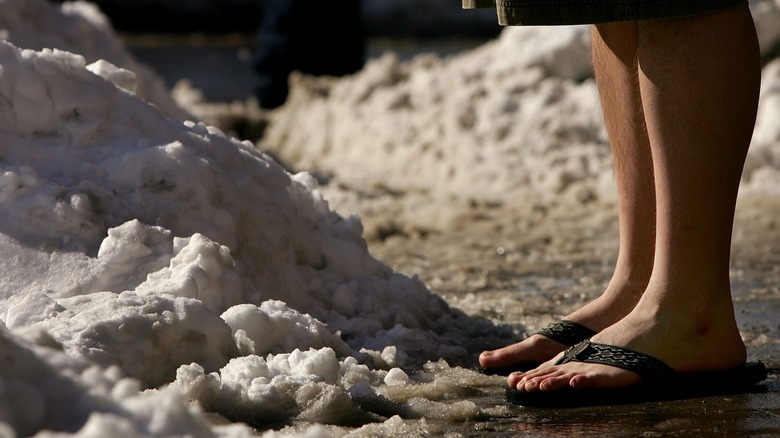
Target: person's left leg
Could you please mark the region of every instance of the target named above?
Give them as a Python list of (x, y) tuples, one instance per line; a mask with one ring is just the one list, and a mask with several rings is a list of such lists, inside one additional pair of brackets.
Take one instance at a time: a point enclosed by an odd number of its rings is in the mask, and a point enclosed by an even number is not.
[[(746, 354), (736, 323), (731, 296), (729, 273), (731, 237), (736, 199), (745, 157), (750, 143), (756, 114), (760, 81), (760, 57), (752, 18), (748, 7), (687, 19), (639, 22), (638, 64), (643, 107), (653, 154), (657, 206), (655, 260), (650, 283), (636, 307), (623, 319), (593, 337), (594, 342), (625, 347), (656, 357), (678, 372), (713, 371), (734, 368), (744, 363)], [(527, 373), (509, 375), (508, 385), (527, 391), (573, 388), (610, 388), (631, 385), (641, 380), (636, 373), (605, 365), (577, 362), (554, 366), (551, 362)]]

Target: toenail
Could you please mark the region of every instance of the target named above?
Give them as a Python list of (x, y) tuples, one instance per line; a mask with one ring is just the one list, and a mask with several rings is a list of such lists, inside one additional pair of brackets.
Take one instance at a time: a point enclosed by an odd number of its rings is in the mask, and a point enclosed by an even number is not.
[(483, 357), (489, 357), (493, 355), (493, 351), (483, 351), (480, 355)]

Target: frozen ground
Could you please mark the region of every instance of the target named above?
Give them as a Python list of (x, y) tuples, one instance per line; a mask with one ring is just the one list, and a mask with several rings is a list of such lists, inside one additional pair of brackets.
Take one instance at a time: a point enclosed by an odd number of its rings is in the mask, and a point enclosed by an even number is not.
[[(499, 435), (560, 436), (581, 433), (658, 435), (691, 432), (768, 436), (780, 425), (780, 387), (773, 373), (766, 392), (724, 399), (644, 405), (617, 409), (542, 413), (506, 407), (502, 398), (503, 380), (474, 372), (476, 352), (524, 335), (599, 293), (608, 279), (616, 248), (613, 183), (587, 56), (585, 28), (507, 29), (499, 38), (469, 52), (445, 58), (432, 53), (406, 61), (388, 53), (354, 76), (337, 80), (296, 77), (290, 102), (274, 113), (259, 112), (250, 102), (210, 103), (183, 84), (171, 96), (156, 86), (140, 94), (160, 78), (135, 63), (99, 12), (83, 2), (58, 7), (36, 0), (1, 2), (5, 42), (0, 45), (2, 208), (0, 311), (3, 359), (0, 365), (0, 436), (362, 436)], [(751, 356), (777, 369), (780, 359), (780, 262), (780, 130), (778, 126), (780, 65), (769, 55), (777, 40), (778, 5), (765, 0), (753, 5), (767, 58), (759, 121), (743, 184), (735, 232), (733, 280), (739, 323)], [(253, 123), (266, 128), (257, 144), (225, 136)], [(52, 45), (79, 54), (41, 50)]]

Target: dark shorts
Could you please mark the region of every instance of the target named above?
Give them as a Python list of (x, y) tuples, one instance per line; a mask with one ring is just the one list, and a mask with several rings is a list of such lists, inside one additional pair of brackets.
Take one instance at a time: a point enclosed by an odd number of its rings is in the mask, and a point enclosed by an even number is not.
[(748, 5), (748, 0), (462, 0), (463, 9), (495, 7), (497, 11), (499, 24), (506, 26), (533, 25), (559, 25), (590, 24), (611, 22), (682, 18), (717, 12)]

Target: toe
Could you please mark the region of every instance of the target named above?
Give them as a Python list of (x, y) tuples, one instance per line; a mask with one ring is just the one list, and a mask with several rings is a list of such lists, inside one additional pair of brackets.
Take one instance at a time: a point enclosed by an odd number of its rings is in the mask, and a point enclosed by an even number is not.
[(539, 389), (539, 383), (544, 379), (537, 377), (535, 378), (524, 378), (516, 385), (517, 389), (522, 391), (531, 392), (535, 391)]
[(570, 386), (571, 376), (570, 374), (561, 372), (547, 377), (539, 384), (539, 389), (543, 391), (554, 391), (562, 389)]
[(497, 351), (493, 350), (488, 351), (483, 351), (480, 355), (478, 359), (480, 366), (485, 367), (490, 367), (494, 366), (493, 364), (496, 360), (496, 359), (501, 353), (497, 354)]
[(510, 386), (516, 387), (517, 389), (527, 391), (535, 391), (540, 389), (540, 385), (547, 379), (558, 374), (558, 370), (554, 367), (544, 367), (532, 370), (525, 373), (515, 373), (515, 376), (509, 380)]
[(638, 375), (632, 372), (612, 367), (602, 365), (593, 367), (593, 369), (582, 372), (572, 377), (570, 382), (570, 386), (575, 389), (596, 389), (594, 388), (607, 389), (625, 387), (639, 383), (641, 379)]
[(507, 381), (508, 387), (512, 388), (516, 388), (525, 375), (525, 373), (521, 372), (514, 372), (510, 374), (509, 374), (507, 378)]
[(495, 350), (491, 350), (482, 352), (479, 357), (480, 366), (484, 368), (494, 368), (508, 366), (517, 361), (518, 356), (523, 357), (523, 347), (520, 342)]

